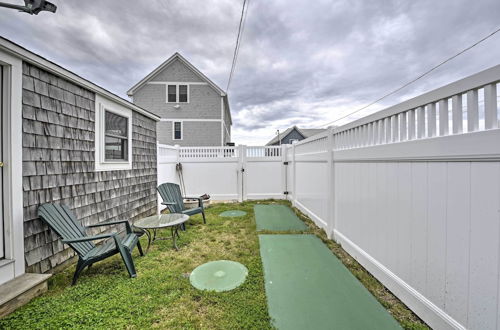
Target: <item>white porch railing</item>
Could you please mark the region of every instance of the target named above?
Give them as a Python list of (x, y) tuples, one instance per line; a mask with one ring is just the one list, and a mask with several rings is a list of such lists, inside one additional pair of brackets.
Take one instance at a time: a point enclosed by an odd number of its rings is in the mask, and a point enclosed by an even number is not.
[(168, 148), (168, 152), (159, 150), (159, 182), (178, 180), (174, 163), (181, 162), (188, 194), (210, 193), (215, 199), (290, 198), (293, 204), (307, 214), (349, 253), (434, 329), (500, 329), (500, 159), (500, 136), (497, 89), (500, 78), (500, 66), (497, 66), (343, 126), (333, 129), (290, 146), (274, 147), (235, 147), (227, 156), (217, 148)]

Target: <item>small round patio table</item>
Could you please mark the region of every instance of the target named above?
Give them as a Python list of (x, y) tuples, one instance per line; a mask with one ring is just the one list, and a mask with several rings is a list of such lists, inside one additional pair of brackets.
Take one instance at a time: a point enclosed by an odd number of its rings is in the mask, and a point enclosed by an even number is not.
[(144, 218), (140, 219), (134, 223), (134, 227), (136, 227), (144, 231), (148, 238), (148, 243), (147, 252), (151, 244), (156, 240), (163, 239), (167, 238), (163, 238), (157, 237), (157, 230), (170, 227), (171, 229), (171, 237), (173, 241), (173, 247), (178, 251), (178, 247), (176, 243), (176, 237), (180, 237), (178, 231), (181, 226), (189, 219), (188, 215), (176, 213), (169, 214), (164, 214), (151, 216)]

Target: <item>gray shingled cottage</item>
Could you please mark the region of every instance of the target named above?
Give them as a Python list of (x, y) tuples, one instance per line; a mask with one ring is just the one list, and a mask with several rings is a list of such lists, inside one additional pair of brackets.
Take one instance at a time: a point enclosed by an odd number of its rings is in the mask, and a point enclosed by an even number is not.
[(0, 88), (1, 122), (0, 195), (2, 199), (0, 206), (0, 285), (9, 281), (16, 281), (17, 285), (28, 285), (27, 289), (39, 287), (47, 276), (26, 274), (31, 273), (44, 274), (72, 257), (74, 253), (57, 238), (37, 217), (37, 208), (41, 203), (54, 201), (66, 204), (72, 209), (84, 225), (116, 219), (132, 219), (157, 213), (157, 156), (156, 123), (160, 118), (32, 52), (4, 38), (0, 38)]

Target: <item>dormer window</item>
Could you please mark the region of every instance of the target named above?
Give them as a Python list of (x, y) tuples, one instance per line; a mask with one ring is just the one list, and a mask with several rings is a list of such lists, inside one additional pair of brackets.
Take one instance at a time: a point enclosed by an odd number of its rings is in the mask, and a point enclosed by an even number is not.
[(167, 87), (167, 103), (189, 103), (189, 85), (185, 84), (168, 84)]

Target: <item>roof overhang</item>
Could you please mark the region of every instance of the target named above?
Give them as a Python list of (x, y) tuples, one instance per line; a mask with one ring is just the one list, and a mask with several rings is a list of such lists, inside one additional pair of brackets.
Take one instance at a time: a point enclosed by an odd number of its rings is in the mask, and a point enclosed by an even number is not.
[(176, 60), (180, 61), (184, 64), (191, 70), (201, 79), (205, 81), (213, 88), (222, 96), (227, 96), (226, 92), (224, 91), (206, 76), (180, 54), (177, 52), (174, 54), (146, 76), (137, 83), (127, 91), (127, 95), (132, 96), (136, 91), (153, 78), (158, 74), (166, 67), (172, 63)]
[(48, 60), (7, 39), (0, 37), (0, 49), (15, 56), (20, 58), (24, 61), (30, 63), (56, 75), (61, 76), (75, 84), (90, 90), (98, 94), (108, 98), (128, 108), (156, 121), (160, 121), (160, 117), (130, 102), (107, 90), (72, 72), (51, 61)]

